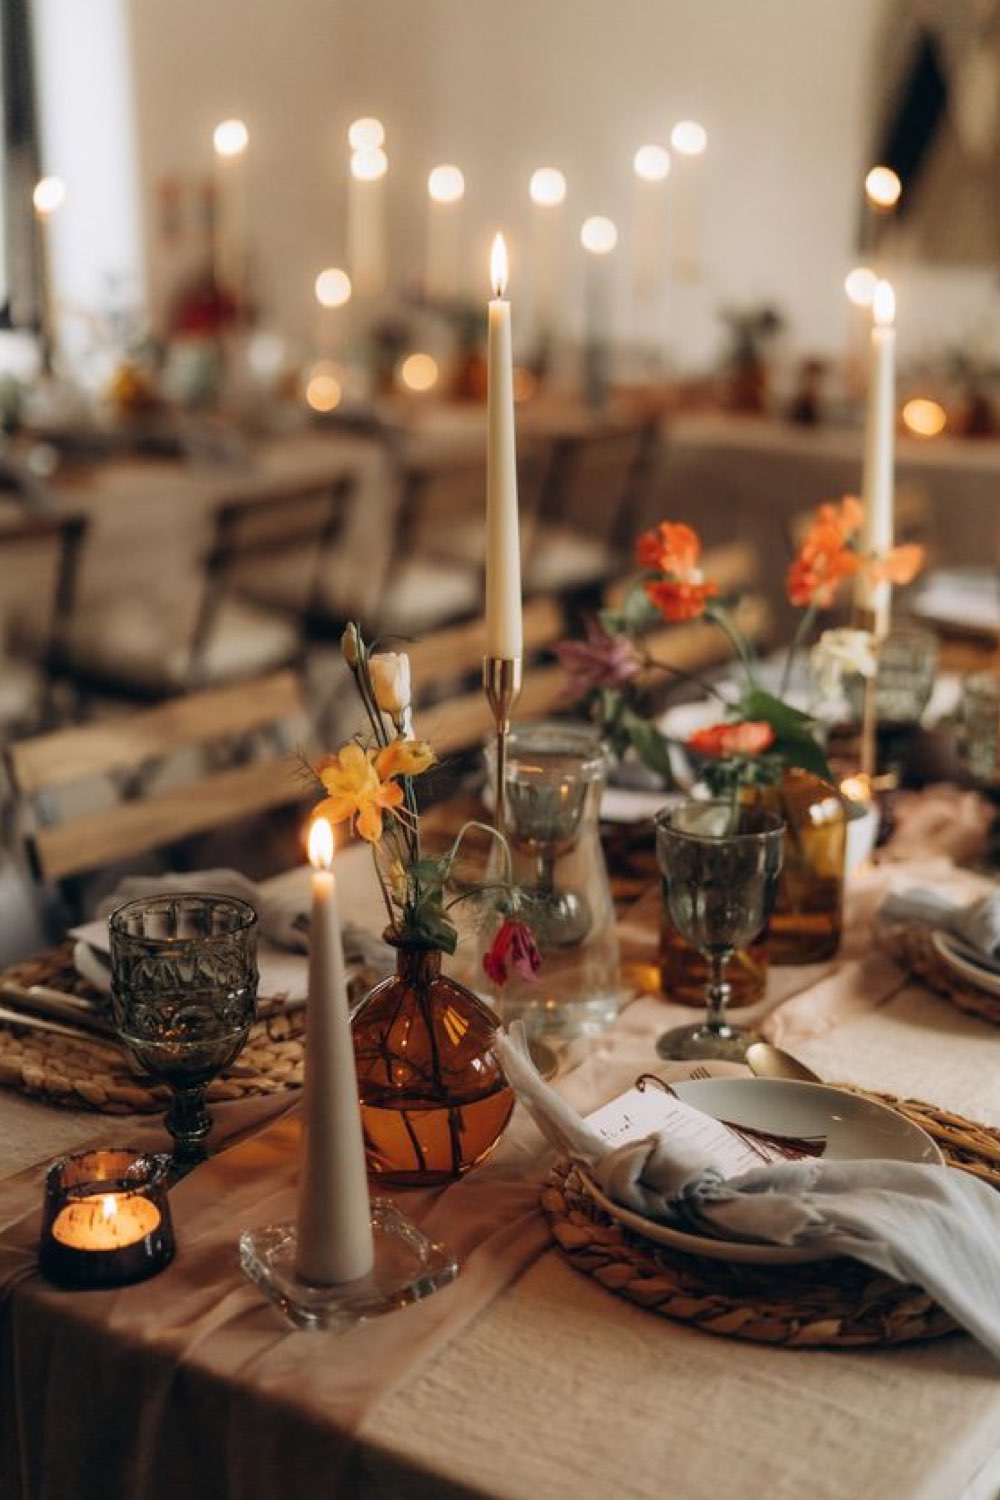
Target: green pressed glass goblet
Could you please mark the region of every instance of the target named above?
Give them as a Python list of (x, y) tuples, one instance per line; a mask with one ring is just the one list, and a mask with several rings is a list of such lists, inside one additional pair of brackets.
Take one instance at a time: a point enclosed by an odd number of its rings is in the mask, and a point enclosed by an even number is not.
[(753, 1034), (729, 1023), (724, 1012), (731, 993), (725, 970), (734, 951), (752, 941), (765, 926), (774, 903), (782, 859), (784, 820), (774, 812), (724, 801), (693, 801), (663, 810), (655, 819), (657, 852), (667, 910), (677, 930), (702, 953), (708, 964), (705, 1018), (699, 1023), (671, 1029), (657, 1040), (657, 1052), (662, 1058), (680, 1060), (706, 1058), (742, 1061)]
[(139, 898), (116, 909), (109, 920), (113, 1013), (122, 1041), (141, 1069), (170, 1086), (173, 1096), (165, 1121), (172, 1138), (174, 1167), (183, 1170), (204, 1158), (212, 1120), (204, 1099), (208, 1084), (236, 1059), (245, 1044), (255, 1013), (258, 976), (256, 961), (257, 914), (251, 905), (236, 898), (211, 894), (181, 893)]

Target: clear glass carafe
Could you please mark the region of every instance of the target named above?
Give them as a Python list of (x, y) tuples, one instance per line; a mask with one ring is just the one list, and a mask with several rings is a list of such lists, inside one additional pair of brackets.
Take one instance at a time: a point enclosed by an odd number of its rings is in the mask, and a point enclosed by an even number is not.
[[(543, 961), (533, 982), (513, 973), (494, 1000), (505, 1020), (522, 1017), (530, 1034), (565, 1038), (598, 1031), (612, 1023), (619, 1006), (619, 953), (614, 908), (599, 833), (600, 800), (608, 761), (598, 733), (592, 726), (555, 721), (515, 726), (509, 737), (505, 778), (505, 828), (511, 852), (514, 881), (529, 897), (524, 915), (533, 927)], [(487, 944), (493, 933), (487, 928), (483, 938)], [(490, 768), (495, 781), (495, 758)]]

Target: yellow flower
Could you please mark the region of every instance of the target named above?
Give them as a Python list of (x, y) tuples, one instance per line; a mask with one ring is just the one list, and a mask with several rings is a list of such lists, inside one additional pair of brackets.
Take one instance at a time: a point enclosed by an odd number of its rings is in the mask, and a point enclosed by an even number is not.
[(375, 765), (381, 777), (386, 778), (400, 775), (409, 776), (420, 775), (434, 764), (437, 758), (433, 748), (425, 741), (398, 738), (386, 747), (378, 752), (375, 759)]
[(335, 824), (356, 816), (356, 828), (359, 835), (371, 843), (381, 840), (383, 828), (383, 811), (397, 808), (403, 801), (403, 789), (375, 765), (372, 754), (351, 742), (318, 768), (318, 774), (329, 796), (315, 808), (315, 815), (328, 817)]

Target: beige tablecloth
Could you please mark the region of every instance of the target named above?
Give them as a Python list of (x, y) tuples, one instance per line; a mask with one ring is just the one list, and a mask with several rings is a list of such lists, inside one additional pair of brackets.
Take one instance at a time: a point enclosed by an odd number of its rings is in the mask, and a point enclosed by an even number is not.
[[(518, 1117), (488, 1166), (440, 1194), (406, 1194), (406, 1208), (463, 1254), (460, 1280), (427, 1302), (344, 1335), (292, 1333), (238, 1273), (238, 1230), (292, 1212), (296, 1158), (296, 1120), (287, 1118), (200, 1168), (171, 1195), (181, 1249), (176, 1263), (152, 1283), (114, 1293), (69, 1294), (45, 1286), (32, 1271), (39, 1196), (37, 1174), (7, 1181), (0, 1190), (0, 1494), (42, 1500), (84, 1495), (261, 1500), (265, 1497), (487, 1495), (512, 1500), (612, 1495), (707, 1500), (730, 1494), (784, 1500), (877, 1496), (882, 1500), (987, 1500), (999, 1487), (1000, 1369), (966, 1337), (886, 1351), (790, 1351), (716, 1339), (643, 1313), (572, 1270), (550, 1249), (535, 1203), (545, 1161), (533, 1125)], [(964, 1015), (904, 979), (872, 942), (866, 918), (882, 889), (908, 879), (916, 860), (868, 875), (854, 887), (851, 939), (837, 969), (784, 971), (785, 1002), (766, 1021), (828, 1075), (901, 1089), (1000, 1124), (1000, 1031)], [(571, 1046), (563, 1060), (560, 1085), (581, 1109), (610, 1098), (652, 1063), (652, 1040), (679, 1012), (647, 996), (629, 1004), (609, 1034)], [(918, 817), (935, 807), (959, 845), (982, 821), (972, 801), (950, 795), (913, 804)], [(937, 853), (922, 874), (957, 890), (974, 882)], [(652, 933), (640, 922), (627, 929), (629, 943), (652, 945)], [(39, 1146), (49, 1116), (37, 1106)]]

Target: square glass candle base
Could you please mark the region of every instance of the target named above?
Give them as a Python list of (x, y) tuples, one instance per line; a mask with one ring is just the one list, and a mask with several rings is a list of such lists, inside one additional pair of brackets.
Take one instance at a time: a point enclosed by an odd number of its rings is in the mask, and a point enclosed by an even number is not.
[(378, 1316), (426, 1297), (456, 1279), (459, 1264), (450, 1251), (428, 1239), (389, 1199), (375, 1199), (370, 1202), (375, 1255), (373, 1271), (356, 1281), (323, 1286), (304, 1281), (296, 1274), (296, 1226), (291, 1222), (244, 1232), (240, 1240), (240, 1259), (243, 1272), (276, 1304), (294, 1327), (311, 1330), (346, 1328), (358, 1321)]

